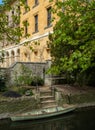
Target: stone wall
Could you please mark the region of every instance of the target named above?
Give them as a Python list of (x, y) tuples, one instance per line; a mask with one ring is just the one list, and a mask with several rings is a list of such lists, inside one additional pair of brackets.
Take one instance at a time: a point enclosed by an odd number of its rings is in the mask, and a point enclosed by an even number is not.
[(8, 74), (7, 79), (7, 86), (11, 86), (15, 84), (16, 80), (16, 76), (18, 76), (22, 75), (22, 65), (23, 65), (31, 71), (31, 75), (34, 76), (38, 76), (42, 78), (44, 80), (45, 84), (46, 85), (50, 85), (51, 84), (50, 75), (46, 74), (46, 72), (50, 66), (50, 61), (45, 61), (47, 62), (17, 62), (10, 67), (6, 69), (2, 68), (0, 69), (3, 71), (7, 72), (7, 76)]

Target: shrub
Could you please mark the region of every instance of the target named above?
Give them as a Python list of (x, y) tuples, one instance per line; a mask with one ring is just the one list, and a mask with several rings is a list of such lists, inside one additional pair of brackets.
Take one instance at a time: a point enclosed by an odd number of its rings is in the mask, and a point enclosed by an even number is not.
[(33, 94), (32, 90), (26, 87), (20, 87), (18, 90), (18, 91), (21, 95), (25, 95), (28, 96), (33, 95)]
[(44, 84), (44, 80), (40, 77), (36, 76), (32, 78), (32, 80), (31, 85), (34, 86), (43, 86)]
[(25, 93), (27, 90), (28, 89), (24, 87), (20, 87), (18, 90), (18, 91), (21, 95), (25, 94)]
[(15, 71), (15, 84), (16, 86), (21, 85), (30, 85), (31, 84), (32, 74), (32, 70), (30, 69), (26, 66), (22, 64), (20, 70), (19, 71)]
[(0, 89), (1, 93), (3, 90), (4, 92), (6, 88), (5, 81), (4, 79), (0, 78)]
[(25, 93), (26, 96), (32, 96), (33, 94), (32, 90), (27, 90)]

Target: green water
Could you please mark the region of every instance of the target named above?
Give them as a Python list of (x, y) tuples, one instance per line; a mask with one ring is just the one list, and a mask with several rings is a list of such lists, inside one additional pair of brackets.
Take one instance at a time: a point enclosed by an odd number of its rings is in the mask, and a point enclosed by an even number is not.
[(20, 122), (16, 123), (18, 122), (13, 123), (10, 121), (0, 121), (0, 130), (95, 130), (95, 109), (93, 109), (91, 110), (79, 112), (74, 113), (63, 116), (50, 119), (45, 120), (44, 118), (44, 120), (34, 121)]

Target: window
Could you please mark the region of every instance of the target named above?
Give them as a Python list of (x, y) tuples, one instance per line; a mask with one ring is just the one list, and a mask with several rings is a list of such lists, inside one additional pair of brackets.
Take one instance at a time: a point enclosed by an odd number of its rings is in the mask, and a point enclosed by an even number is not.
[(11, 12), (12, 16), (11, 14), (11, 20), (8, 22), (10, 22), (10, 26), (13, 27), (15, 26), (15, 15), (14, 8)]
[(12, 16), (14, 16), (14, 10), (12, 10)]
[(35, 32), (38, 32), (38, 15), (36, 15), (34, 16), (35, 20)]
[(33, 8), (37, 6), (39, 4), (38, 0), (34, 0), (34, 4)]
[(38, 5), (38, 0), (35, 0), (35, 5)]
[(18, 13), (20, 16), (20, 6), (18, 6), (17, 10), (18, 8)]
[(47, 8), (47, 26), (49, 27), (51, 24), (51, 7)]

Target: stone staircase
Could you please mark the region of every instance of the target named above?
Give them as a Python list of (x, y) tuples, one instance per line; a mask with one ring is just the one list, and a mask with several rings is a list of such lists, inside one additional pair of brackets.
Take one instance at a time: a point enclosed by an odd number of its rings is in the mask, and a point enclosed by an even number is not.
[(45, 88), (40, 89), (40, 99), (41, 107), (44, 108), (57, 107), (57, 102), (56, 104), (55, 98), (53, 94), (51, 89), (49, 87), (45, 87)]

